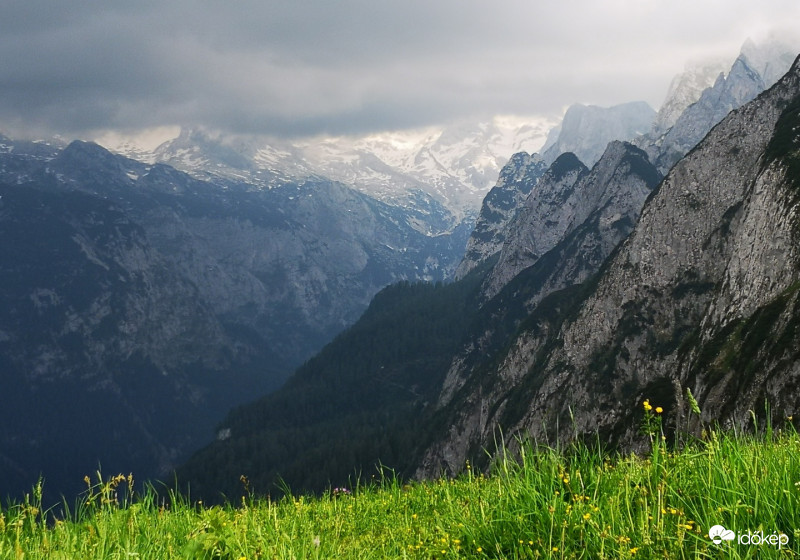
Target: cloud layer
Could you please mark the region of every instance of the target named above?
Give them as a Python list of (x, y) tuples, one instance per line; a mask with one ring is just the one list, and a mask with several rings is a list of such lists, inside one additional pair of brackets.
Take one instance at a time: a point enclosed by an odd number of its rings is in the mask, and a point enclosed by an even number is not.
[(286, 0), (221, 2), (217, 0), (128, 1), (98, 0), (65, 3), (40, 0), (13, 0), (3, 5), (0, 31), (0, 129), (79, 135), (91, 130), (133, 130), (162, 125), (200, 125), (237, 132), (292, 136), (324, 133), (339, 134), (413, 127), (490, 114), (552, 114), (575, 102), (609, 105), (643, 98), (657, 108), (671, 79), (689, 58), (725, 56), (732, 59), (744, 39), (777, 27), (800, 30), (800, 4), (795, 0), (736, 1), (640, 0), (563, 0), (559, 3), (528, 0), (501, 0), (491, 3), (474, 0), (379, 2), (372, 0)]

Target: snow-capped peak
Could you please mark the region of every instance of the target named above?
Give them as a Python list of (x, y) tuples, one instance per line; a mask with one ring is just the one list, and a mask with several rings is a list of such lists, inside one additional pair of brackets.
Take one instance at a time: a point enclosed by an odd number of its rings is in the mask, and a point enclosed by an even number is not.
[(173, 130), (171, 138), (156, 146), (151, 142), (145, 149), (143, 138), (106, 136), (97, 140), (111, 150), (149, 162), (164, 162), (199, 176), (216, 175), (269, 187), (277, 180), (322, 176), (345, 183), (376, 198), (397, 203), (415, 198), (421, 192), (443, 204), (458, 219), (476, 213), (484, 196), (496, 182), (501, 168), (515, 152), (534, 152), (542, 146), (548, 130), (556, 123), (552, 118), (503, 115), (481, 121), (463, 121), (446, 126), (374, 133), (357, 136), (322, 136), (293, 141), (264, 137), (229, 135), (201, 128)]

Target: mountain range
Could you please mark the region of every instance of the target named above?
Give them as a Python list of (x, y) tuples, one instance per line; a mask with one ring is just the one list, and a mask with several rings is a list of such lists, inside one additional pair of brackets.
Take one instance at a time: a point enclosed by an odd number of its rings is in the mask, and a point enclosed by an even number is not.
[(134, 470), (144, 477), (166, 476), (187, 454), (207, 440), (228, 408), (278, 387), (291, 372), (361, 314), (377, 290), (399, 280), (440, 281), (450, 276), (463, 251), (468, 229), (463, 224), (435, 237), (414, 228), (414, 216), (336, 182), (320, 179), (276, 185), (268, 189), (223, 179), (200, 180), (164, 164), (148, 164), (110, 153), (96, 144), (76, 141), (64, 147), (5, 139), (0, 140), (0, 230), (3, 234), (0, 305), (0, 390), (5, 414), (0, 422), (0, 474), (4, 492), (25, 491), (44, 472), (53, 491), (79, 490), (83, 475), (97, 469)]
[[(530, 314), (492, 362), (470, 369), (448, 402), (440, 402), (439, 414), (448, 417), (447, 426), (425, 450), (417, 475), (459, 470), (464, 461), (491, 447), (500, 426), (508, 439), (518, 434), (544, 442), (563, 441), (577, 434), (592, 436), (613, 447), (636, 448), (643, 443), (637, 428), (644, 414), (640, 404), (646, 399), (663, 407), (668, 435), (678, 428), (698, 431), (709, 422), (740, 430), (753, 429), (751, 413), (778, 424), (793, 416), (798, 402), (797, 367), (797, 291), (800, 268), (796, 250), (800, 141), (797, 134), (800, 102), (800, 58), (786, 76), (764, 94), (730, 114), (687, 155), (676, 164), (646, 202), (635, 228), (603, 265), (600, 274), (577, 290), (554, 292), (547, 301), (549, 314), (541, 311), (544, 301)], [(686, 390), (690, 389), (703, 413), (700, 417), (691, 414)]]
[(485, 120), (455, 122), (445, 127), (433, 127), (353, 137), (318, 137), (295, 141), (274, 138), (225, 134), (200, 128), (183, 129), (177, 137), (149, 150), (123, 139), (111, 144), (109, 149), (144, 161), (166, 163), (200, 178), (220, 177), (268, 188), (281, 181), (294, 181), (314, 177), (338, 181), (385, 203), (408, 208), (420, 203), (439, 208), (441, 215), (431, 216), (430, 223), (419, 222), (419, 230), (434, 234), (448, 231), (463, 220), (472, 218), (483, 197), (496, 180), (499, 171), (513, 153), (538, 148), (555, 122), (546, 118), (496, 117)]
[[(366, 324), (358, 323), (331, 344), (286, 386), (264, 399), (231, 412), (219, 428), (223, 437), (194, 456), (179, 473), (200, 488), (236, 492), (233, 471), (242, 471), (265, 491), (272, 491), (276, 473), (292, 487), (321, 490), (380, 462), (407, 476), (427, 477), (459, 472), (467, 462), (486, 467), (498, 441), (513, 442), (516, 436), (554, 443), (577, 437), (598, 438), (613, 449), (640, 449), (645, 443), (638, 432), (644, 398), (663, 407), (666, 432), (671, 436), (678, 427), (699, 434), (703, 426), (716, 421), (727, 427), (747, 428), (753, 411), (765, 418), (764, 401), (769, 401), (771, 422), (793, 415), (798, 396), (796, 380), (796, 292), (799, 265), (795, 256), (798, 157), (797, 108), (800, 98), (800, 68), (797, 61), (776, 85), (727, 115), (664, 176), (641, 147), (613, 141), (591, 170), (570, 154), (560, 155), (544, 173), (537, 157), (516, 154), (503, 171), (497, 187), (519, 206), (498, 218), (496, 251), (484, 251), (456, 283), (441, 288), (458, 318), (441, 314), (459, 328), (444, 346), (419, 353), (411, 342), (397, 336), (389, 358), (353, 351)], [(302, 429), (320, 430), (275, 417), (308, 388), (326, 382), (346, 396), (337, 413), (315, 417), (328, 428), (323, 439), (304, 439)], [(396, 291), (372, 302), (369, 329), (373, 336), (390, 333), (402, 309), (420, 312), (433, 304), (419, 305)], [(357, 389), (383, 380), (387, 368), (392, 372), (391, 385), (402, 395), (391, 402), (409, 412), (395, 415), (385, 403), (386, 416), (373, 417), (375, 390), (362, 395)], [(303, 452), (283, 458), (263, 443), (285, 441), (290, 434), (301, 438)], [(414, 377), (414, 363), (431, 363), (426, 386)], [(704, 415), (690, 418), (686, 389), (695, 395)], [(358, 417), (377, 431), (354, 430)], [(502, 205), (483, 204), (488, 215)], [(325, 371), (353, 372), (349, 379)], [(725, 79), (736, 82), (737, 72)]]
[[(673, 79), (666, 99), (647, 132), (628, 139), (631, 143), (647, 152), (648, 158), (663, 175), (675, 162), (682, 157), (731, 110), (737, 108), (775, 82), (780, 74), (788, 70), (792, 60), (791, 47), (777, 40), (757, 44), (747, 40), (727, 73), (712, 74), (721, 67), (718, 63), (688, 66), (687, 70)], [(538, 176), (522, 176), (519, 182), (506, 180), (497, 184), (497, 193), (488, 195), (467, 245), (466, 253), (456, 272), (456, 277), (473, 268), (481, 262), (499, 253), (505, 241), (506, 227), (523, 205), (508, 206), (501, 212), (491, 204), (491, 198), (501, 193), (519, 190), (527, 196)], [(583, 145), (600, 154), (604, 151), (609, 141), (627, 139), (608, 135), (600, 125), (615, 115), (625, 117), (624, 107), (633, 107), (635, 112), (641, 105), (634, 103), (608, 109), (575, 106), (576, 113), (584, 123), (584, 127), (569, 127), (565, 143)], [(554, 128), (544, 147), (552, 162), (564, 152), (554, 149), (562, 135), (560, 128)], [(598, 135), (584, 134), (582, 130), (602, 131)], [(590, 117), (598, 117), (596, 123)], [(614, 129), (623, 126), (619, 123)]]
[[(663, 399), (671, 422), (682, 421), (678, 387), (691, 386), (710, 412), (734, 422), (741, 414), (737, 392), (713, 393), (702, 369), (710, 364), (753, 369), (736, 344), (767, 354), (753, 334), (762, 312), (791, 326), (792, 314), (781, 306), (792, 274), (759, 268), (740, 256), (747, 241), (766, 254), (781, 254), (792, 245), (752, 244), (761, 230), (754, 224), (740, 240), (735, 228), (752, 210), (743, 197), (768, 163), (774, 176), (794, 172), (793, 129), (791, 97), (792, 74), (759, 99), (771, 98), (746, 118), (762, 124), (755, 133), (744, 119), (726, 126), (725, 114), (755, 98), (788, 63), (783, 49), (767, 52), (747, 45), (729, 72), (702, 91), (702, 78), (680, 80), (659, 114), (638, 103), (605, 110), (576, 106), (566, 113), (582, 116), (551, 134), (546, 157), (517, 151), (544, 140), (544, 124), (503, 120), (373, 137), (278, 143), (190, 128), (149, 152), (127, 144), (111, 152), (93, 143), (22, 142), (0, 136), (0, 228), (4, 236), (0, 323), (0, 389), (7, 414), (0, 423), (0, 471), (7, 493), (25, 491), (42, 471), (55, 491), (71, 493), (97, 465), (146, 477), (164, 476), (215, 434), (217, 439), (179, 469), (179, 478), (209, 496), (235, 492), (242, 472), (267, 492), (278, 476), (293, 487), (318, 490), (382, 461), (405, 475), (454, 471), (490, 444), (497, 428), (556, 439), (566, 411), (597, 404), (575, 426), (596, 426), (613, 445), (635, 445), (624, 403), (644, 396)], [(653, 222), (649, 234), (662, 245), (644, 245), (624, 262), (651, 263), (635, 273), (616, 272), (615, 264), (652, 214), (664, 191), (684, 193), (656, 214), (715, 206), (713, 212)], [(726, 165), (740, 173), (739, 193), (713, 201), (681, 174), (732, 179)], [(688, 239), (663, 246), (666, 229), (697, 226), (692, 220), (717, 225)], [(678, 258), (686, 253), (730, 263), (730, 279)], [(767, 283), (766, 297), (737, 308), (748, 296), (724, 286)], [(623, 363), (632, 355), (659, 374), (644, 378)], [(637, 284), (604, 300), (597, 292), (635, 278)], [(786, 380), (783, 365), (766, 362), (773, 379)], [(785, 202), (768, 199), (769, 211), (792, 214)], [(568, 145), (585, 147), (587, 162), (567, 150)], [(665, 248), (675, 261), (649, 260)], [(684, 319), (666, 318), (668, 308), (687, 312)], [(791, 327), (775, 334), (791, 342)], [(710, 302), (726, 311), (706, 312)]]

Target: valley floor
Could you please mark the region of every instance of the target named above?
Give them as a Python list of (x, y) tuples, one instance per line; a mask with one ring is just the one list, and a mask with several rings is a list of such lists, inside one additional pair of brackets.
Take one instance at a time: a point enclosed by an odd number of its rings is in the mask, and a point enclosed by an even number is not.
[(460, 478), (405, 484), (381, 472), (354, 483), (353, 489), (334, 489), (320, 497), (296, 496), (274, 501), (250, 496), (247, 479), (242, 479), (242, 495), (227, 507), (211, 507), (151, 487), (140, 492), (131, 478), (122, 475), (98, 481), (87, 479), (87, 490), (76, 509), (67, 515), (40, 511), (39, 487), (22, 503), (5, 507), (0, 514), (0, 558), (28, 559), (173, 558), (265, 559), (314, 558), (588, 558), (795, 558), (800, 556), (800, 438), (789, 420), (781, 429), (768, 429), (756, 437), (709, 431), (704, 439), (685, 443), (680, 451), (670, 451), (653, 430), (653, 452), (644, 457), (605, 455), (580, 445), (563, 451), (525, 446), (520, 460), (499, 460), (490, 476), (473, 473), (468, 464)]

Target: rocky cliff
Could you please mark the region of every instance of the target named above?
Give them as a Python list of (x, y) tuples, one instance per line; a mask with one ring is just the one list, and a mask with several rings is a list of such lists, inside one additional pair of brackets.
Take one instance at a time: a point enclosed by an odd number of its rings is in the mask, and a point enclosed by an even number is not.
[[(661, 120), (657, 121), (653, 131), (635, 142), (647, 151), (652, 162), (664, 173), (699, 142), (706, 134), (732, 110), (742, 106), (777, 81), (789, 68), (794, 57), (793, 48), (774, 40), (759, 45), (749, 40), (742, 47), (740, 53), (727, 73), (720, 72), (712, 85), (702, 91), (697, 99), (683, 110), (670, 127), (666, 128)], [(671, 90), (672, 97), (666, 99), (664, 110), (675, 104), (674, 94), (681, 92)]]
[[(613, 254), (598, 277), (578, 288), (552, 293), (530, 313), (500, 355), (476, 368), (439, 412), (450, 424), (426, 451), (419, 475), (459, 469), (467, 457), (480, 457), (482, 448), (492, 448), (499, 427), (507, 437), (526, 434), (545, 442), (593, 433), (609, 444), (635, 448), (643, 398), (664, 407), (668, 431), (688, 423), (684, 389), (691, 388), (703, 412), (702, 422), (719, 421), (724, 427), (747, 427), (751, 409), (763, 415), (765, 400), (769, 402), (774, 420), (793, 414), (798, 398), (800, 260), (797, 252), (799, 161), (800, 62), (796, 60), (788, 74), (769, 90), (727, 117), (674, 167), (649, 199), (633, 232)], [(698, 427), (694, 418), (689, 429)]]
[(548, 295), (563, 289), (581, 284), (594, 275), (614, 249), (633, 229), (645, 200), (660, 179), (660, 174), (649, 162), (644, 152), (627, 143), (611, 142), (599, 162), (589, 171), (570, 153), (562, 155), (547, 171), (514, 222), (508, 226), (509, 234), (499, 259), (489, 271), (483, 284), (482, 295), (483, 301), (478, 338), (468, 342), (454, 359), (443, 383), (440, 403), (447, 403), (468, 378), (471, 371), (504, 346), (527, 314), (534, 310)]
[(485, 197), (474, 228), (467, 243), (465, 255), (455, 272), (456, 279), (462, 278), (476, 267), (498, 253), (501, 249), (505, 240), (507, 226), (515, 217), (525, 201), (532, 191), (547, 167), (537, 154), (529, 155), (523, 152), (514, 155), (502, 169), (497, 183)]
[(722, 62), (708, 61), (704, 63), (687, 64), (685, 71), (674, 77), (670, 84), (665, 99), (658, 112), (651, 134), (657, 138), (672, 128), (682, 113), (700, 98), (702, 92), (714, 85), (720, 75), (724, 75), (726, 71), (730, 69), (730, 61)]
[[(592, 259), (595, 271), (612, 250), (630, 231), (637, 219), (644, 201), (660, 178), (660, 174), (649, 162), (644, 152), (627, 143), (611, 142), (597, 164), (589, 171), (570, 153), (562, 155), (548, 170), (509, 226), (505, 242), (498, 261), (486, 282), (485, 297), (491, 297), (498, 293), (506, 283), (524, 269), (532, 265), (579, 227), (600, 232), (595, 249), (596, 254)], [(568, 263), (562, 260), (555, 267), (568, 267)], [(588, 249), (580, 252), (588, 255)]]
[[(488, 295), (495, 295), (502, 284), (508, 281), (513, 275), (534, 262), (545, 252), (553, 247), (575, 224), (575, 206), (583, 203), (584, 193), (575, 187), (579, 180), (587, 175), (589, 171), (571, 152), (560, 156), (546, 171), (505, 225), (505, 229), (496, 236), (502, 242), (498, 249), (500, 262), (494, 266), (487, 291)], [(588, 215), (588, 211), (578, 218), (578, 223)], [(590, 206), (595, 200), (586, 202), (586, 207)]]

